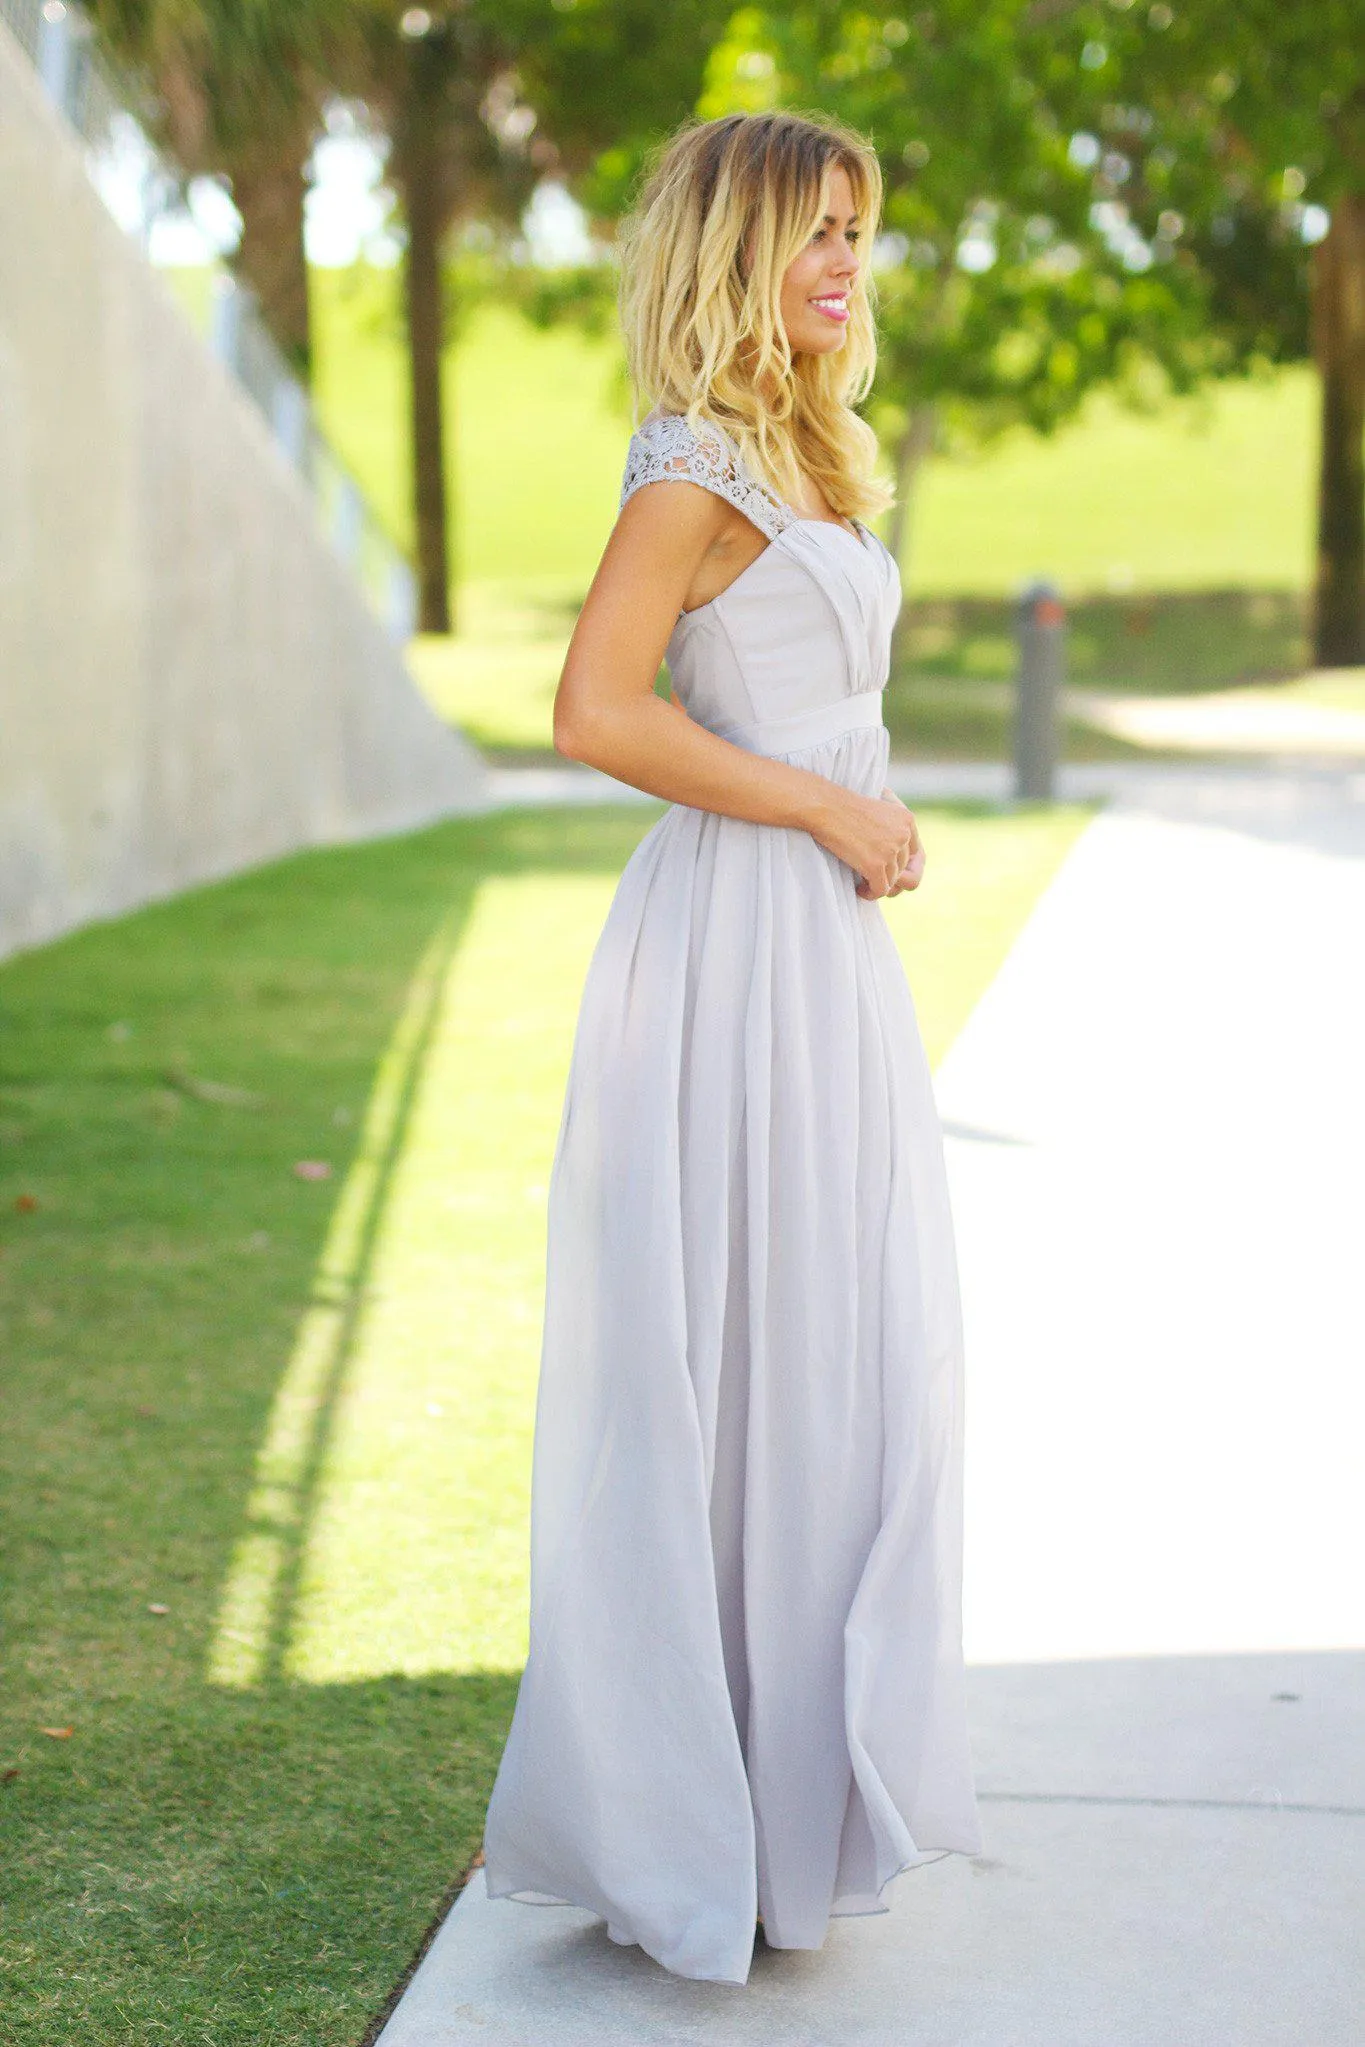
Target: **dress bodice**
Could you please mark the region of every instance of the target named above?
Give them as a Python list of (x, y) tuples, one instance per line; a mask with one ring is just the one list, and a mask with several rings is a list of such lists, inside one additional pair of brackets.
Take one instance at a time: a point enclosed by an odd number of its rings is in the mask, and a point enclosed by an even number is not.
[(750, 474), (728, 436), (713, 422), (655, 413), (638, 428), (630, 442), (621, 496), (622, 506), (637, 489), (654, 482), (691, 482), (715, 492), (741, 511), (769, 540), (765, 549), (716, 599), (679, 615), (665, 652), (675, 695), (692, 718), (724, 737), (764, 754), (795, 752), (881, 720), (881, 692), (888, 677), (891, 633), (902, 600), (899, 573), (890, 551), (868, 528), (806, 518), (779, 500)]

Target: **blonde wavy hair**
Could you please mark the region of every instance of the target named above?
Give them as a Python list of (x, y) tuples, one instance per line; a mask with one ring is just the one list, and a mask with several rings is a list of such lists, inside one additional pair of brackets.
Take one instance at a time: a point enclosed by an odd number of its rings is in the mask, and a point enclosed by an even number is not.
[(873, 516), (892, 502), (893, 492), (872, 474), (879, 450), (873, 431), (852, 409), (870, 390), (877, 357), (870, 267), (864, 262), (851, 291), (845, 340), (838, 351), (792, 354), (779, 313), (783, 275), (823, 220), (830, 175), (837, 166), (847, 172), (866, 247), (875, 231), (882, 200), (881, 169), (872, 147), (851, 129), (824, 117), (781, 112), (733, 115), (685, 125), (664, 144), (649, 169), (638, 203), (621, 230), (620, 314), (636, 405), (711, 421), (729, 436), (749, 469), (785, 503), (799, 501), (802, 473), (816, 483), (833, 512), (844, 518)]

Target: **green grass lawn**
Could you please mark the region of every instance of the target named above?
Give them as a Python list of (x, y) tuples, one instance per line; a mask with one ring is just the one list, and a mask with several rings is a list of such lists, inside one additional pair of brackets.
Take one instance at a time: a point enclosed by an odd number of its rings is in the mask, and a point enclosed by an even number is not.
[[(1311, 375), (1294, 370), (1260, 382), (1228, 385), (1145, 417), (1096, 401), (1083, 421), (1048, 441), (1021, 431), (976, 458), (931, 463), (917, 513), (909, 581), (916, 597), (1008, 597), (1029, 574), (1047, 572), (1073, 597), (1239, 589), (1302, 593), (1310, 578), (1315, 400)], [(513, 313), (491, 306), (473, 316), (447, 363), (451, 486), (459, 575), (470, 583), (586, 587), (615, 513), (629, 420), (617, 345), (562, 329), (542, 334)], [(394, 273), (361, 267), (314, 273), (318, 402), (327, 429), (397, 534), (410, 542), (404, 367)]]
[[(8, 1664), (0, 1727), (4, 1860), (0, 2039), (18, 2046), (359, 2047), (445, 1895), (474, 1852), (524, 1653), (529, 1446), (541, 1307), (545, 1194), (582, 978), (621, 866), (658, 806), (502, 813), (374, 845), (308, 854), (92, 930), (0, 966), (0, 1347), (6, 1360), (3, 1609)], [(915, 987), (926, 1043), (943, 1052), (1086, 817), (1083, 811), (923, 812), (931, 863), (924, 889), (885, 906)]]

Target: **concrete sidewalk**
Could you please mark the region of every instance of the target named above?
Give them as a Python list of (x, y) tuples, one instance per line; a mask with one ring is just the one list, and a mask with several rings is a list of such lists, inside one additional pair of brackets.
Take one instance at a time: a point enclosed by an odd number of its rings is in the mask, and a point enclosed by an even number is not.
[(1365, 1230), (1365, 794), (1357, 774), (1145, 773), (1133, 776), (1075, 848), (943, 1067), (938, 1090), (949, 1137), (969, 1339), (967, 1635), (973, 1744), (987, 1837), (981, 1858), (946, 1858), (898, 1880), (888, 1915), (837, 1922), (819, 1955), (759, 1952), (745, 1989), (676, 1980), (580, 1912), (488, 1902), (477, 1876), (444, 1927), (382, 2037), (384, 2047), (643, 2047), (649, 2042), (846, 2047), (1360, 2047), (1365, 1996), (1365, 1515), (1358, 1461), (1365, 1411), (1365, 1311), (1359, 1277)]
[[(1158, 767), (1143, 761), (1064, 763), (1058, 768), (1055, 795), (1063, 803), (1143, 803), (1153, 785), (1166, 789), (1168, 805), (1200, 804), (1209, 785), (1231, 793), (1244, 784), (1250, 791), (1283, 786), (1286, 775), (1309, 791), (1320, 785), (1329, 806), (1345, 800), (1365, 800), (1365, 763), (1357, 765), (1325, 757), (1274, 762), (1164, 762)], [(489, 767), (483, 807), (490, 809), (600, 803), (656, 803), (658, 799), (582, 763), (560, 762), (539, 766)], [(1004, 761), (947, 761), (907, 758), (890, 761), (888, 783), (908, 803), (1005, 803), (1013, 800), (1014, 770)]]
[[(1184, 695), (1142, 696), (1136, 694), (1072, 688), (1065, 693), (1067, 711), (1093, 728), (1145, 748), (1207, 755), (1312, 758), (1365, 762), (1365, 716), (1361, 712), (1301, 699), (1289, 685), (1281, 692), (1263, 685)], [(1330, 686), (1334, 675), (1324, 670), (1319, 679)]]

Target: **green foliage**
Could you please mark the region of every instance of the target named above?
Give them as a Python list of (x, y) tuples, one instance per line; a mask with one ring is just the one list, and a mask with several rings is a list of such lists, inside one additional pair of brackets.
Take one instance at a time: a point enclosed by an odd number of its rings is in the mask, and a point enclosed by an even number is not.
[(552, 0), (499, 0), (499, 11), (517, 41), (519, 87), (537, 116), (555, 167), (581, 183), (579, 192), (592, 211), (611, 219), (622, 210), (631, 176), (649, 143), (693, 113), (710, 49), (730, 12), (724, 0)]
[(1121, 181), (1125, 198), (1139, 211), (1163, 200), (1212, 219), (1219, 208), (1249, 206), (1277, 214), (1290, 234), (1301, 226), (1304, 203), (1331, 204), (1365, 182), (1365, 41), (1357, 0), (1323, 0), (1309, 9), (1273, 0), (1241, 0), (1239, 5), (1148, 5), (1087, 2), (1058, 13), (1042, 35), (1058, 96), (1072, 112), (1109, 111), (1108, 131), (1133, 140), (1133, 160)]
[(590, 340), (601, 341), (614, 335), (617, 306), (617, 278), (613, 268), (598, 262), (541, 269), (526, 264), (505, 266), (501, 278), (501, 302), (515, 305), (534, 329), (544, 331), (568, 322)]
[(244, 156), (295, 155), (299, 135), (309, 138), (317, 125), (326, 82), (349, 35), (349, 8), (338, 9), (322, 0), (160, 0), (87, 0), (88, 10), (106, 44), (149, 81), (162, 136), (186, 170), (231, 170)]
[(1135, 228), (1156, 262), (1200, 284), (1210, 337), (1237, 367), (1254, 359), (1296, 360), (1308, 353), (1308, 250), (1304, 229), (1310, 203), (1329, 209), (1337, 197), (1365, 181), (1365, 46), (1358, 7), (1333, 1), (1312, 11), (1253, 0), (1241, 7), (1088, 4), (1066, 10), (1045, 28), (1036, 46), (1055, 103), (1071, 127), (1094, 147), (1093, 198)]
[(1107, 384), (1136, 399), (1159, 387), (1185, 390), (1209, 363), (1199, 335), (1204, 307), (1183, 279), (1137, 274), (1092, 212), (1091, 179), (1072, 159), (1065, 132), (1040, 82), (1021, 59), (1029, 14), (1014, 0), (944, 0), (906, 16), (891, 8), (744, 8), (713, 55), (703, 107), (707, 113), (766, 105), (810, 106), (842, 118), (875, 142), (885, 180), (884, 238), (878, 253), (881, 348), (872, 417), (890, 441), (898, 441), (918, 408), (934, 408), (940, 443), (981, 441), (1020, 421), (1046, 433), (1072, 416), (1094, 388)]

